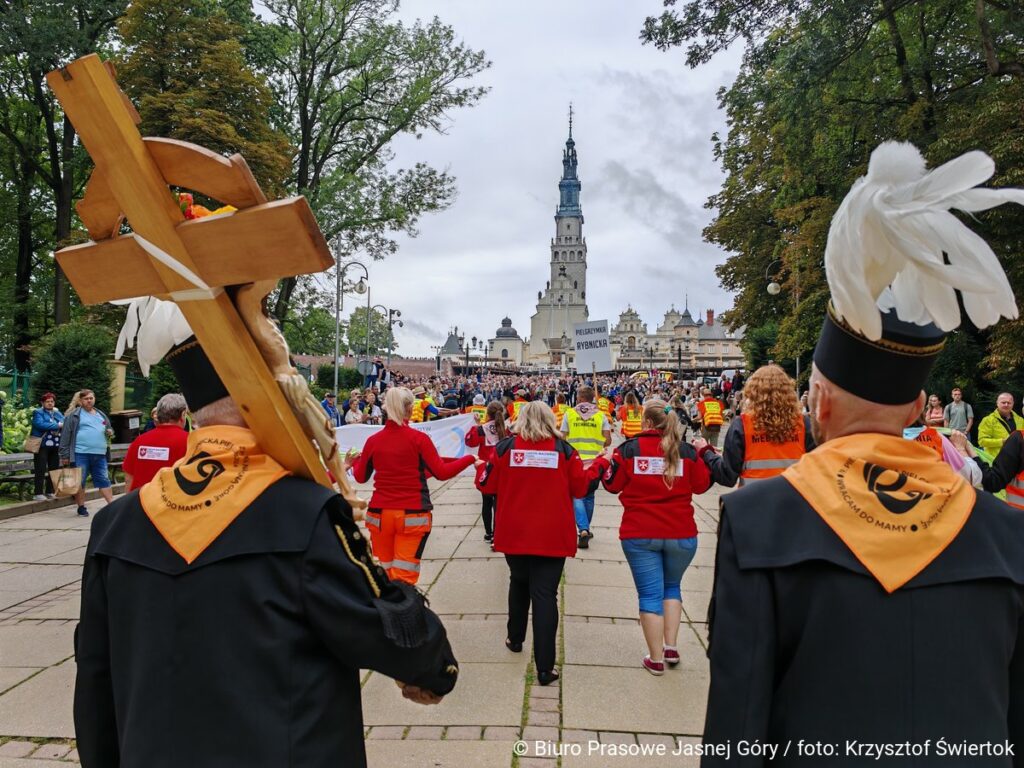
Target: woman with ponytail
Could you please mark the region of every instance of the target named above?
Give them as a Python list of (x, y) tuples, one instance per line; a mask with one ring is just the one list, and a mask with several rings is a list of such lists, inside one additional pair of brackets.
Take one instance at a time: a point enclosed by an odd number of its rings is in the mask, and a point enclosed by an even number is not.
[(643, 406), (642, 432), (618, 446), (602, 480), (607, 491), (618, 494), (624, 509), (619, 532), (620, 541), (638, 591), (640, 622), (649, 652), (642, 661), (642, 666), (653, 675), (662, 675), (666, 665), (675, 666), (680, 659), (676, 644), (682, 608), (680, 586), (683, 574), (693, 558), (697, 548), (697, 533), (691, 495), (705, 492), (711, 485), (710, 472), (695, 448), (683, 440), (684, 427), (676, 411), (663, 400), (647, 400)]
[[(490, 461), (494, 454), (494, 447), (499, 441), (505, 439), (509, 434), (505, 421), (505, 407), (500, 401), (491, 401), (486, 408), (486, 421), (471, 428), (465, 436), (465, 444), (471, 448), (478, 448), (478, 458), (485, 463)], [(493, 521), (496, 508), (497, 494), (482, 493), (482, 517), (485, 531), (484, 540), (488, 542), (493, 542)]]
[(633, 391), (628, 391), (625, 396), (623, 405), (619, 407), (618, 415), (621, 426), (621, 430), (622, 436), (626, 439), (632, 438), (639, 434), (642, 430), (642, 411), (639, 400)]

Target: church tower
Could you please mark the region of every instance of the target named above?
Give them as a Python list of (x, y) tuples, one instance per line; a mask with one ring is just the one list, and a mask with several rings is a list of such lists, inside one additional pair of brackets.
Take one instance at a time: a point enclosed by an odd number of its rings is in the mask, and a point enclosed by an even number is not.
[(588, 309), (586, 303), (586, 263), (587, 247), (582, 231), (584, 219), (580, 202), (581, 183), (578, 176), (578, 158), (572, 133), (573, 112), (570, 104), (569, 121), (569, 133), (563, 153), (563, 172), (559, 184), (559, 202), (555, 215), (556, 231), (550, 246), (550, 276), (544, 291), (539, 291), (536, 311), (532, 317), (528, 362), (544, 365), (557, 364), (564, 337), (572, 339), (572, 325), (588, 321)]

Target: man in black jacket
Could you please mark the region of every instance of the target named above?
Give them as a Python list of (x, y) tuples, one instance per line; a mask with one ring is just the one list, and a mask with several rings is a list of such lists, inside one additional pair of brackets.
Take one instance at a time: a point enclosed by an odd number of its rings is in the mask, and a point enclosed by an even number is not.
[(184, 342), (172, 361), (200, 428), (190, 434), (188, 453), (178, 467), (162, 469), (151, 483), (106, 507), (94, 519), (84, 570), (81, 619), (76, 636), (77, 675), (74, 710), (78, 748), (84, 768), (203, 768), (365, 765), (359, 669), (373, 669), (399, 680), (406, 699), (433, 704), (454, 687), (458, 669), (442, 625), (413, 588), (392, 583), (373, 561), (347, 503), (339, 495), (312, 482), (289, 476), (256, 442), (219, 380), (181, 373), (203, 365), (187, 359), (203, 353), (195, 342)]

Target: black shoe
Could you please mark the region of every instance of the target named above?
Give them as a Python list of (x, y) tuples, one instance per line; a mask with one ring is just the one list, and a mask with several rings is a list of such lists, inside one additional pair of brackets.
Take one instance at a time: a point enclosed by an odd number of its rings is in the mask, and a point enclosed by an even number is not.
[(556, 670), (552, 670), (550, 671), (543, 671), (538, 673), (538, 681), (541, 686), (546, 686), (558, 680), (560, 676)]
[(488, 533), (484, 533), (484, 540), (485, 542), (489, 542), (493, 541), (493, 534)]
[(578, 539), (578, 548), (583, 549), (589, 549), (589, 540), (591, 537), (590, 532), (585, 530), (580, 532)]
[(520, 653), (524, 647), (522, 641), (517, 643), (510, 640), (511, 639), (506, 639), (505, 642), (506, 647), (511, 651), (515, 653)]
[(80, 516), (86, 517), (90, 514), (88, 510), (85, 506), (79, 506), (76, 513)]

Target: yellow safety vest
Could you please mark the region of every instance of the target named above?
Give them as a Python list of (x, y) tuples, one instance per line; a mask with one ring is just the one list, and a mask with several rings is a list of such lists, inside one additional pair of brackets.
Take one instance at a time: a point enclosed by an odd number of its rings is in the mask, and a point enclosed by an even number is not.
[(607, 398), (602, 396), (598, 398), (597, 403), (599, 410), (603, 412), (611, 420), (613, 417), (613, 409), (612, 402)]
[(584, 420), (574, 408), (566, 409), (569, 430), (566, 439), (577, 451), (584, 461), (596, 458), (603, 450), (605, 446), (605, 436), (602, 428), (603, 416), (600, 411), (595, 412), (590, 418)]
[(413, 407), (410, 422), (415, 423), (419, 423), (424, 421), (424, 415), (426, 404), (429, 404), (429, 401), (425, 399), (415, 399)]
[(467, 413), (474, 414), (478, 414), (479, 424), (483, 424), (487, 422), (487, 406), (472, 405), (467, 409)]
[(712, 426), (720, 426), (724, 424), (722, 408), (721, 404), (716, 400), (702, 401), (704, 405), (704, 412), (703, 423), (705, 427)]
[(511, 404), (513, 413), (512, 417), (514, 421), (517, 417), (523, 405), (525, 405), (527, 401), (523, 400), (516, 400)]
[(557, 402), (551, 407), (554, 414), (556, 422), (556, 428), (560, 430), (563, 417), (567, 409), (567, 406)]

